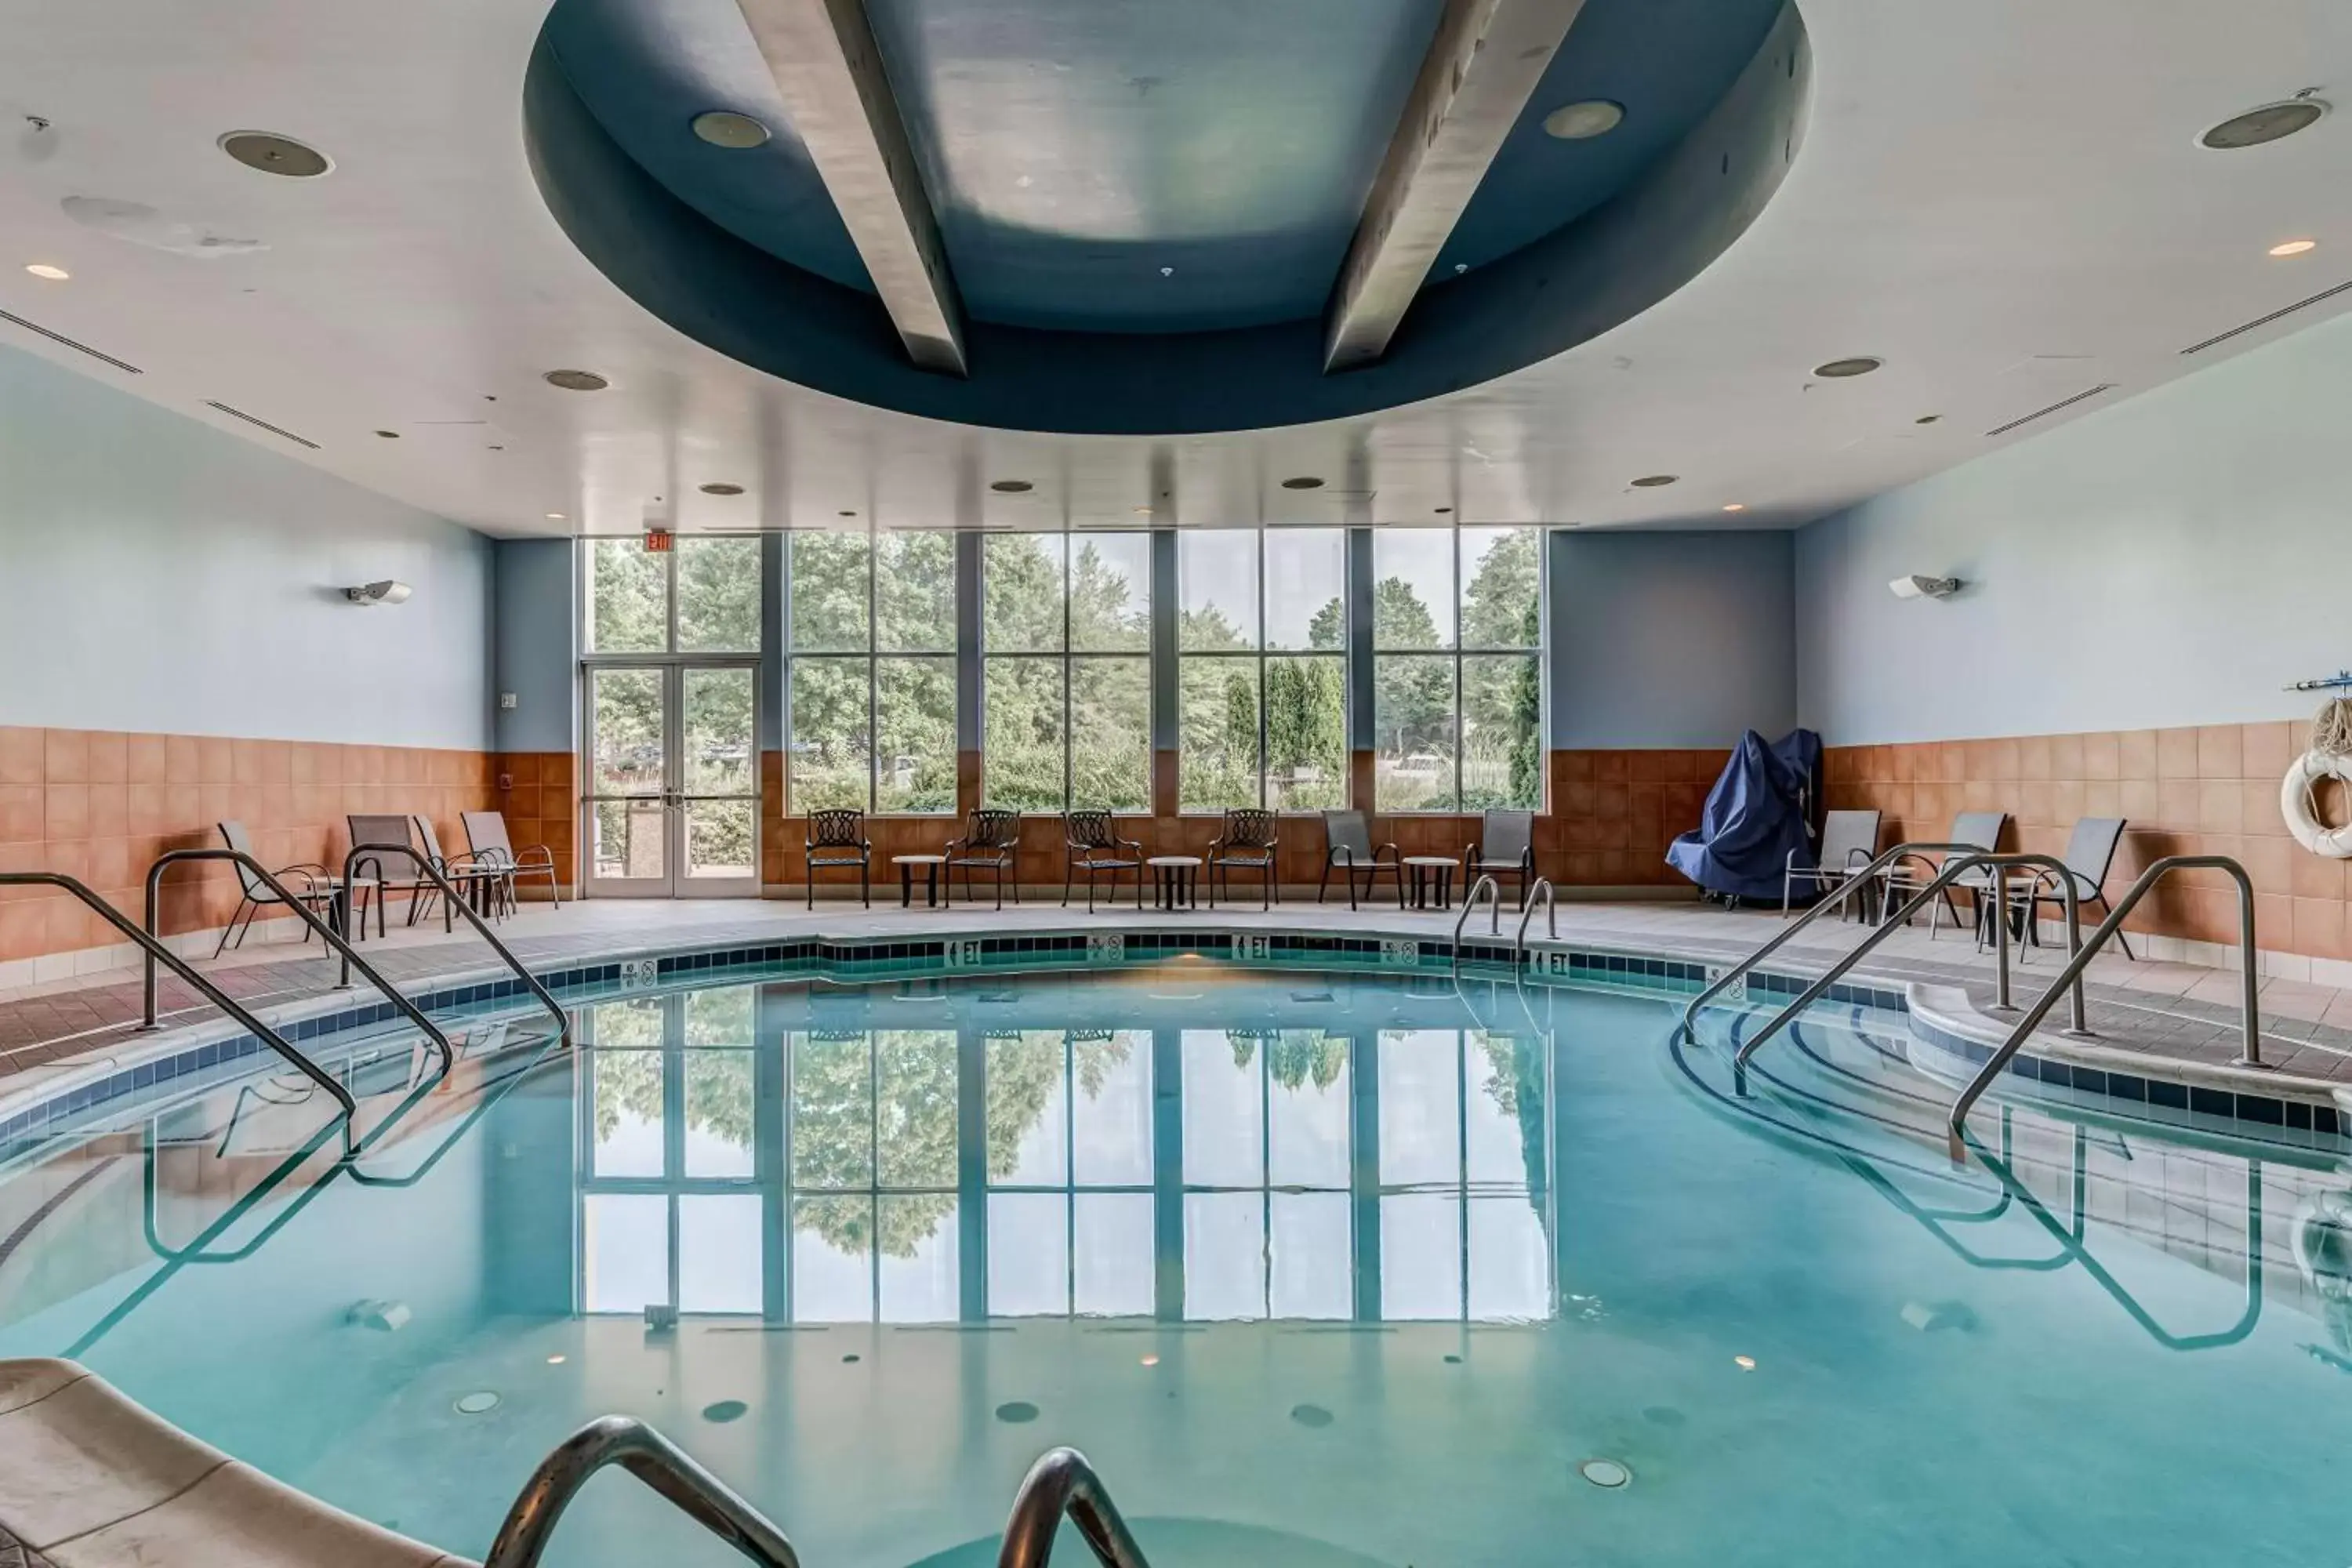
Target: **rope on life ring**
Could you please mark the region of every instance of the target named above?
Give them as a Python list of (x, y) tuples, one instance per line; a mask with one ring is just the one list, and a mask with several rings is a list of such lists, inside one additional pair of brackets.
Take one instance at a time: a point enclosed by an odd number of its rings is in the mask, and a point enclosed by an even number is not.
[(2312, 749), (2292, 763), (2282, 784), (2281, 810), (2289, 830), (2306, 850), (2330, 858), (2352, 858), (2352, 822), (2332, 829), (2319, 819), (2315, 787), (2321, 779), (2335, 778), (2352, 789), (2352, 757)]

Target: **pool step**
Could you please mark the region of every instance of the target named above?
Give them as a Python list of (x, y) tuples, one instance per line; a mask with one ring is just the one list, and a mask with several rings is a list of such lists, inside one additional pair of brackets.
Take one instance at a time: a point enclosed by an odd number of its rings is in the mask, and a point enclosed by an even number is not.
[(465, 1568), (465, 1561), (376, 1526), (273, 1480), (156, 1416), (73, 1362), (37, 1359), (0, 1362), (0, 1562), (21, 1561), (30, 1568), (114, 1568), (120, 1564), (236, 1564), (258, 1568)]

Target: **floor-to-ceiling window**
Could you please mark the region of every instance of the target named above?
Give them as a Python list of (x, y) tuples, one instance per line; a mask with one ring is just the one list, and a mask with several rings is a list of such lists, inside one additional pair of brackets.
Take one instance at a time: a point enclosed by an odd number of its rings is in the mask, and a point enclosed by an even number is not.
[(757, 892), (758, 777), (756, 744), (761, 587), (761, 542), (756, 537), (712, 536), (677, 539), (667, 550), (648, 550), (641, 540), (599, 539), (583, 545), (584, 740), (590, 889), (605, 893)]
[(1150, 808), (1150, 538), (1144, 533), (989, 534), (983, 559), (984, 799), (989, 805), (1045, 812), (1094, 808), (1141, 813)]
[(1205, 530), (1183, 530), (1177, 535), (1180, 599), (1177, 633), (1181, 810), (1193, 813), (1262, 806), (1280, 811), (1309, 811), (1345, 805), (1347, 801), (1345, 532), (1339, 529)]
[(789, 541), (790, 679), (788, 797), (793, 813), (852, 806), (878, 813), (951, 813), (956, 807), (955, 550), (953, 534), (943, 531), (806, 531)]
[(1539, 533), (1531, 528), (1380, 529), (1373, 535), (1375, 588), (1373, 605), (1376, 805), (1386, 811), (1475, 811), (1495, 806), (1542, 806)]

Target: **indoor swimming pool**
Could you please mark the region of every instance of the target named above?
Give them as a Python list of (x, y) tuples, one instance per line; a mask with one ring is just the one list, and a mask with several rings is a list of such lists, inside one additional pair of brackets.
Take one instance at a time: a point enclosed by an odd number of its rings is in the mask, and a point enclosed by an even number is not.
[[(585, 1419), (621, 1411), (667, 1433), (782, 1525), (810, 1568), (983, 1568), (1021, 1475), (1045, 1448), (1074, 1444), (1093, 1459), (1155, 1565), (1910, 1563), (2342, 1563), (2352, 1524), (2335, 1459), (2352, 1433), (2345, 1150), (2322, 1137), (2258, 1142), (2046, 1102), (1984, 1103), (1965, 1171), (1941, 1147), (1949, 1086), (1915, 1067), (1900, 1013), (1820, 1013), (1732, 1080), (1724, 1010), (1691, 1042), (1671, 1037), (1679, 997), (1622, 985), (1542, 988), (1177, 963), (1104, 974), (1024, 973), (840, 984), (754, 976), (582, 1003), (571, 1051), (491, 1016), (471, 1020), (452, 1069), (389, 1034), (339, 1065), (362, 1102), (357, 1157), (299, 1075), (268, 1070), (154, 1096), (0, 1168), (0, 1356), (71, 1355), (189, 1431), (332, 1503), (461, 1555), (478, 1556), (539, 1458)], [(728, 1564), (733, 1554), (632, 1481), (592, 1483), (555, 1537), (560, 1564)]]

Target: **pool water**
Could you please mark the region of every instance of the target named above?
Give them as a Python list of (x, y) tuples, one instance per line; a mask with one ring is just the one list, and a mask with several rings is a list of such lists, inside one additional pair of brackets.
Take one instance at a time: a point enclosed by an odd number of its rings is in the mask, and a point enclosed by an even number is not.
[[(2333, 1149), (2259, 1144), (2026, 1105), (1979, 1110), (1980, 1158), (1956, 1173), (1937, 1132), (1950, 1091), (1906, 1062), (1899, 1017), (1849, 1012), (1766, 1047), (1742, 1096), (1726, 1067), (1727, 1014), (1680, 1045), (1665, 997), (1176, 966), (1097, 977), (1036, 974), (851, 988), (782, 981), (652, 994), (583, 1006), (577, 1051), (483, 1043), (437, 1083), (404, 1048), (354, 1069), (374, 1143), (346, 1163), (318, 1100), (280, 1075), (179, 1097), (1, 1176), (0, 1354), (73, 1354), (188, 1429), (295, 1485), (455, 1552), (478, 1556), (539, 1457), (583, 1419), (618, 1410), (651, 1420), (778, 1520), (812, 1568), (982, 1568), (1021, 1474), (1043, 1448), (1074, 1443), (1092, 1458), (1156, 1564), (1614, 1564), (2341, 1563), (2352, 1560), (2352, 1502), (2337, 1474), (2352, 1423), (2341, 1236), (2352, 1198)], [(738, 1561), (617, 1471), (592, 1483), (558, 1535), (551, 1563), (701, 1565)]]

